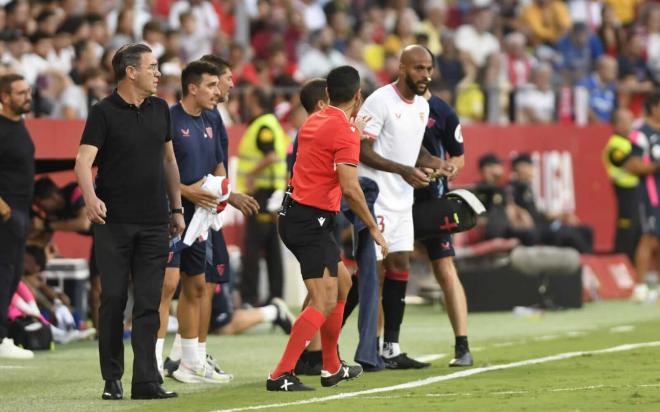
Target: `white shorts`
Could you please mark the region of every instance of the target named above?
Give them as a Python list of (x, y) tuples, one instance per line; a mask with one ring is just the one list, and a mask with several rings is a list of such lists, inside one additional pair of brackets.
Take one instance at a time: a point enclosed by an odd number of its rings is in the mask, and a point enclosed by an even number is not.
[[(412, 209), (402, 212), (400, 211), (394, 212), (384, 209), (378, 207), (378, 202), (375, 203), (374, 208), (377, 223), (388, 245), (389, 252), (401, 252), (414, 250), (414, 229), (412, 213)], [(383, 260), (380, 246), (376, 245), (376, 256), (378, 261)]]

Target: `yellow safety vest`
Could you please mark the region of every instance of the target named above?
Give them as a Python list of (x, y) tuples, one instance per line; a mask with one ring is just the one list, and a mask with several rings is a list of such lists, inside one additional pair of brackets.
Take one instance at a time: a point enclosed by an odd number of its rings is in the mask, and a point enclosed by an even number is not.
[(276, 161), (254, 176), (254, 187), (258, 189), (263, 189), (284, 190), (286, 187), (287, 169), (286, 160), (286, 150), (288, 143), (288, 137), (281, 126), (276, 117), (272, 114), (265, 114), (256, 118), (248, 127), (242, 139), (238, 149), (239, 163), (238, 161), (236, 188), (238, 192), (247, 192), (246, 177), (254, 170), (257, 165), (264, 157), (264, 153), (258, 148), (257, 141), (259, 131), (264, 127), (268, 127), (273, 133), (274, 150), (277, 157)]
[(637, 176), (630, 173), (623, 167), (615, 165), (614, 162), (622, 160), (629, 155), (632, 149), (632, 144), (628, 138), (616, 134), (612, 135), (604, 149), (603, 154), (603, 159), (608, 175), (615, 185), (622, 188), (633, 188), (637, 186), (639, 182), (639, 178)]

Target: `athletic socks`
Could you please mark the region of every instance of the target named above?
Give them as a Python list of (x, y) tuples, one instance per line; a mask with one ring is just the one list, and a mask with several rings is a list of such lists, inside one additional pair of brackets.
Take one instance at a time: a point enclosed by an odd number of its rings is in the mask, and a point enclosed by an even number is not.
[(405, 307), (405, 298), (407, 281), (388, 278), (387, 273), (384, 281), (382, 295), (382, 303), (384, 315), (384, 342), (389, 343), (398, 343), (400, 329), (403, 319)]
[(384, 342), (383, 348), (382, 355), (385, 358), (392, 358), (397, 356), (402, 353), (401, 352), (400, 348), (399, 343), (395, 342)]
[(181, 359), (182, 353), (181, 339), (181, 335), (177, 333), (173, 342), (171, 350), (170, 349), (169, 359), (173, 361), (178, 361)]
[(197, 359), (200, 364), (206, 361), (206, 353), (207, 355), (206, 348), (206, 342), (198, 342), (198, 346)]
[(268, 322), (272, 322), (276, 320), (278, 315), (278, 310), (276, 306), (274, 305), (265, 305), (267, 306), (259, 307), (258, 310), (262, 313), (263, 317), (263, 321), (264, 323)]
[(198, 364), (198, 350), (199, 346), (197, 337), (189, 339), (181, 338), (181, 351), (182, 349), (181, 363), (185, 365), (190, 368), (195, 368)]
[(359, 290), (358, 277), (355, 273), (352, 277), (352, 286), (347, 297), (344, 310), (343, 316), (342, 327), (348, 318), (359, 303)]
[(329, 372), (333, 373), (337, 371), (341, 365), (340, 362), (337, 349), (337, 345), (342, 326), (343, 316), (346, 301), (337, 301), (336, 306), (327, 318), (321, 328), (321, 336), (323, 363), (323, 369)]
[(469, 351), (469, 347), (468, 340), (467, 336), (456, 336), (455, 339), (455, 349), (456, 351), (465, 352)]
[(324, 315), (320, 312), (312, 307), (307, 307), (301, 314), (294, 323), (292, 329), (285, 351), (276, 368), (270, 375), (271, 379), (276, 379), (284, 373), (290, 372), (294, 369), (298, 359), (305, 348), (325, 321)]
[(165, 338), (157, 338), (155, 352), (158, 369), (161, 370), (163, 367), (163, 350)]

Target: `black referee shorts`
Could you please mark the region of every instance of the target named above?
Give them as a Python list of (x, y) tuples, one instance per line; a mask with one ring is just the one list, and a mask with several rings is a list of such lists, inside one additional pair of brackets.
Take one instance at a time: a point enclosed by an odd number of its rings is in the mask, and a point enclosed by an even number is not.
[(285, 245), (295, 256), (300, 263), (303, 280), (309, 279), (322, 278), (326, 266), (333, 277), (337, 277), (338, 263), (340, 259), (340, 250), (334, 238), (333, 233), (335, 222), (335, 213), (293, 202), (284, 215), (279, 218), (279, 233)]

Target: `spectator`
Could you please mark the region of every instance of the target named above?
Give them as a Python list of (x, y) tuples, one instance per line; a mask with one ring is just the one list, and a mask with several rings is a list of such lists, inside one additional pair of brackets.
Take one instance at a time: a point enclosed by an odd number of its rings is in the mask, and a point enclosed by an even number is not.
[(41, 31), (49, 34), (54, 35), (57, 29), (60, 22), (60, 19), (57, 14), (53, 11), (48, 10), (44, 10), (36, 16), (35, 21), (37, 25), (37, 31)]
[(2, 63), (7, 65), (12, 68), (13, 71), (19, 74), (24, 75), (28, 71), (23, 62), (23, 58), (26, 54), (28, 48), (27, 44), (27, 40), (20, 31), (10, 31), (5, 34), (5, 41), (6, 49), (1, 58)]
[(579, 23), (585, 24), (588, 28), (590, 32), (596, 32), (601, 27), (602, 21), (602, 12), (603, 6), (600, 1), (584, 0), (568, 0), (568, 7), (571, 17), (571, 19), (574, 24)]
[(604, 0), (602, 1), (612, 7), (617, 17), (621, 24), (627, 27), (631, 25), (634, 21), (637, 14), (637, 10), (638, 4), (642, 2), (638, 0)]
[(605, 53), (611, 56), (616, 57), (618, 53), (622, 50), (624, 39), (624, 32), (613, 7), (609, 4), (604, 4), (602, 11), (602, 25), (598, 28), (597, 33), (600, 40), (603, 45)]
[(424, 4), (425, 19), (419, 23), (416, 29), (417, 32), (426, 34), (428, 41), (428, 48), (436, 56), (442, 54), (442, 46), (440, 41), (444, 28), (446, 19), (447, 7), (444, 0), (429, 0)]
[(552, 70), (550, 66), (542, 64), (534, 68), (533, 84), (527, 86), (518, 92), (516, 96), (516, 122), (521, 123), (552, 123), (555, 119), (556, 95), (552, 87), (551, 82)]
[(37, 31), (29, 38), (32, 45), (32, 52), (24, 55), (22, 59), (25, 77), (29, 84), (34, 85), (39, 74), (44, 72), (52, 66), (48, 60), (50, 55), (54, 52), (53, 43), (53, 36), (45, 32), (41, 32)]
[(104, 47), (109, 41), (109, 33), (106, 21), (100, 15), (96, 14), (88, 14), (86, 18), (89, 25), (90, 35), (90, 39), (94, 44), (95, 52), (97, 59), (100, 59), (105, 51)]
[(56, 32), (53, 41), (54, 51), (49, 58), (49, 62), (51, 63), (51, 67), (56, 67), (60, 70), (66, 73), (70, 72), (72, 68), (72, 62), (75, 55), (74, 49), (72, 45), (71, 34), (62, 27), (59, 27)]
[(531, 79), (532, 70), (536, 64), (536, 59), (527, 52), (526, 45), (526, 38), (522, 33), (516, 32), (511, 32), (505, 38), (505, 51), (500, 56), (500, 83), (514, 90), (528, 83)]
[(386, 37), (383, 45), (385, 52), (394, 55), (398, 55), (404, 47), (416, 43), (415, 33), (414, 30), (418, 20), (414, 12), (407, 12), (405, 13), (399, 14), (394, 27), (394, 32)]
[[(370, 89), (375, 89), (375, 87), (378, 83), (374, 72), (368, 68), (364, 60), (364, 43), (360, 37), (352, 37), (348, 42), (345, 55), (346, 61), (345, 63), (355, 68), (358, 72), (363, 83), (371, 85)], [(362, 90), (365, 90), (364, 86)]]
[(335, 34), (335, 39), (333, 47), (339, 51), (345, 53), (347, 46), (347, 44), (353, 36), (352, 30), (349, 24), (349, 20), (347, 15), (345, 11), (339, 10), (333, 14), (330, 20), (330, 25), (333, 30)]
[(593, 231), (591, 227), (580, 223), (576, 215), (572, 213), (555, 214), (555, 215), (544, 213), (537, 208), (535, 194), (533, 188), (535, 169), (531, 156), (526, 153), (521, 153), (512, 159), (512, 168), (513, 174), (509, 187), (513, 200), (520, 209), (526, 211), (533, 220), (536, 230), (539, 234), (541, 244), (572, 248), (581, 253), (591, 253), (593, 248)]
[(660, 5), (651, 5), (648, 11), (645, 28), (646, 30), (646, 39), (647, 61), (649, 69), (656, 84), (660, 84)]
[(603, 54), (603, 46), (599, 39), (594, 34), (590, 33), (587, 27), (584, 23), (576, 23), (568, 34), (560, 39), (557, 45), (557, 49), (561, 53), (563, 61), (562, 68), (568, 77), (574, 80), (579, 80), (590, 73), (599, 57)]
[(493, 21), (492, 12), (489, 6), (476, 9), (473, 16), (473, 24), (462, 25), (456, 32), (455, 42), (458, 49), (468, 55), (475, 66), (479, 69), (485, 68), (489, 58), (498, 54), (500, 50), (500, 46), (496, 37), (491, 32), (493, 25)]
[(95, 67), (90, 67), (82, 73), (82, 85), (80, 86), (69, 84), (65, 87), (58, 99), (56, 100), (51, 117), (67, 119), (86, 119), (90, 108), (108, 94), (108, 85), (102, 70)]
[(587, 92), (589, 96), (588, 103), (588, 118), (590, 123), (599, 122), (609, 122), (613, 111), (616, 106), (617, 90), (616, 82), (617, 74), (617, 63), (615, 59), (610, 56), (601, 56), (597, 63), (596, 72), (585, 78), (579, 82), (578, 87), (584, 88)]
[(475, 193), (487, 210), (485, 216), (480, 217), (479, 225), (484, 229), (485, 239), (502, 238), (518, 238), (525, 246), (531, 246), (537, 243), (538, 235), (534, 228), (534, 222), (530, 214), (515, 204), (510, 194), (502, 183), (504, 171), (501, 160), (495, 154), (489, 153), (479, 158), (479, 169), (482, 180), (474, 188)]
[(319, 31), (315, 32), (310, 35), (310, 46), (301, 56), (299, 63), (300, 70), (306, 79), (317, 77), (325, 77), (330, 70), (341, 65), (345, 64), (344, 56), (336, 50), (331, 47), (334, 42), (334, 35), (332, 29), (325, 27)]
[(99, 61), (95, 52), (95, 44), (89, 40), (82, 40), (74, 44), (75, 55), (72, 69), (68, 74), (75, 84), (79, 85), (83, 84), (82, 73), (88, 69), (94, 67), (98, 67)]
[(152, 49), (154, 55), (158, 60), (165, 53), (164, 40), (164, 33), (160, 22), (156, 20), (153, 20), (144, 25), (142, 32), (143, 43)]
[(327, 22), (325, 14), (322, 7), (318, 1), (314, 0), (296, 0), (294, 2), (296, 7), (302, 11), (305, 24), (308, 30), (313, 31), (319, 30), (326, 26)]
[(117, 15), (117, 20), (115, 25), (116, 29), (110, 43), (110, 47), (117, 49), (126, 44), (131, 43), (135, 40), (134, 29), (134, 25), (135, 13), (133, 8), (123, 8)]
[(554, 45), (566, 32), (571, 26), (571, 20), (570, 15), (565, 3), (559, 0), (534, 0), (523, 7), (520, 16), (522, 25), (531, 39), (533, 45), (537, 45), (545, 43)]
[[(139, 39), (142, 33), (142, 29), (145, 24), (151, 20), (151, 14), (146, 8), (149, 2), (141, 0), (122, 0), (122, 7), (112, 7), (106, 18), (109, 32), (114, 33), (118, 31), (118, 24), (121, 19), (119, 19), (118, 14), (125, 9), (130, 9), (132, 12), (132, 27), (123, 29), (126, 35), (135, 39)], [(117, 48), (124, 44), (120, 44)], [(177, 26), (172, 28), (179, 28)]]
[(229, 62), (232, 69), (232, 73), (235, 83), (242, 83), (257, 84), (257, 74), (254, 66), (246, 57), (246, 51), (244, 47), (238, 43), (235, 42), (230, 45)]
[(198, 22), (195, 14), (190, 11), (185, 11), (179, 15), (181, 22), (181, 52), (184, 63), (187, 63), (198, 59), (206, 54), (210, 54), (212, 50), (212, 45), (211, 38), (208, 33), (201, 33), (198, 29)]
[(637, 118), (643, 114), (643, 105), (644, 95), (653, 89), (653, 84), (651, 76), (645, 60), (644, 39), (641, 35), (633, 31), (629, 34), (628, 39), (618, 58), (618, 72), (620, 99), (621, 106), (630, 109)]
[(455, 44), (455, 40), (454, 33), (446, 29), (442, 35), (441, 40), (443, 52), (436, 57), (437, 70), (433, 74), (440, 76), (439, 81), (439, 87), (447, 91), (447, 93), (439, 96), (448, 102), (453, 102), (455, 98), (457, 86), (462, 82), (466, 74), (464, 63), (465, 58), (461, 55)]
[(168, 22), (171, 29), (179, 29), (184, 25), (181, 19), (181, 15), (186, 12), (190, 12), (194, 16), (195, 26), (195, 34), (199, 37), (207, 36), (218, 33), (220, 26), (220, 22), (217, 14), (211, 3), (205, 0), (178, 0), (170, 7), (170, 13)]

